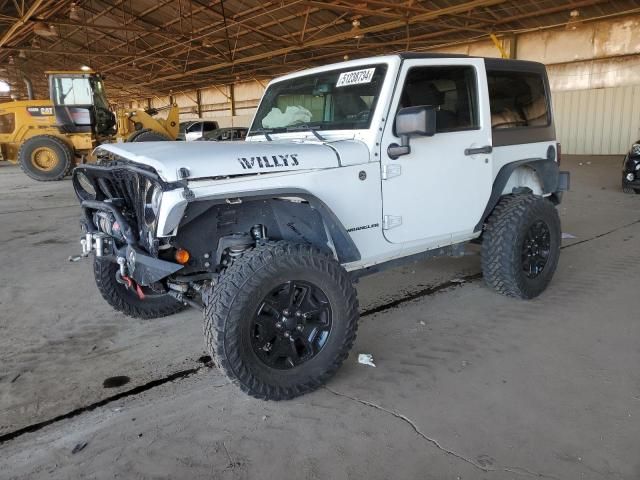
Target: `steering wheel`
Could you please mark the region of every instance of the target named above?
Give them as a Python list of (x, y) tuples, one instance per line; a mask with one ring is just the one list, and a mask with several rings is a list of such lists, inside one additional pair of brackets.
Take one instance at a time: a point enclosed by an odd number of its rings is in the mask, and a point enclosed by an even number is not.
[(371, 110), (365, 110), (361, 111), (355, 115), (356, 121), (366, 121), (369, 119), (370, 111)]

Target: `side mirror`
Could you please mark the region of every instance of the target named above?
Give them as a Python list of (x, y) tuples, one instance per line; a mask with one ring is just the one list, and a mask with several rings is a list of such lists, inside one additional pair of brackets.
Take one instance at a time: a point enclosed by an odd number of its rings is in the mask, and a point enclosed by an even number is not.
[(395, 120), (395, 126), (396, 134), (401, 138), (401, 145), (393, 144), (389, 145), (388, 150), (388, 154), (390, 158), (395, 159), (402, 155), (411, 153), (409, 138), (413, 136), (433, 136), (436, 132), (436, 107), (430, 106), (417, 106), (404, 108), (399, 111)]

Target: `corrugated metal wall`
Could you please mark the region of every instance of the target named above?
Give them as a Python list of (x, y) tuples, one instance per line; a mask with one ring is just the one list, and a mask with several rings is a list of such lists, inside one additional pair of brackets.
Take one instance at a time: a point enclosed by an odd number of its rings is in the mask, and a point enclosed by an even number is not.
[(640, 139), (640, 85), (628, 85), (619, 87), (566, 91), (557, 91), (553, 93), (554, 113), (557, 135), (562, 145), (562, 153), (605, 155), (623, 154), (628, 151), (632, 143)]

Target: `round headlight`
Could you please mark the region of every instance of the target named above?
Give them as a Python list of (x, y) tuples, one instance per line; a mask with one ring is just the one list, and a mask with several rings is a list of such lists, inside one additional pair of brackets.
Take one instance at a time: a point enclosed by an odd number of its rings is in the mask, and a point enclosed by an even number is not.
[(634, 155), (640, 155), (640, 144), (634, 144), (631, 149), (631, 154)]
[(159, 210), (162, 197), (162, 189), (154, 183), (148, 181), (146, 186), (145, 197), (145, 204), (144, 213), (146, 225), (151, 225), (156, 219)]
[(83, 192), (88, 198), (95, 199), (96, 195), (96, 191), (93, 185), (87, 176), (82, 172), (77, 172), (76, 177), (77, 181)]
[(159, 211), (161, 199), (162, 199), (162, 192), (161, 188), (156, 186), (153, 190), (153, 192), (151, 198), (151, 207), (155, 215), (156, 214), (157, 215)]

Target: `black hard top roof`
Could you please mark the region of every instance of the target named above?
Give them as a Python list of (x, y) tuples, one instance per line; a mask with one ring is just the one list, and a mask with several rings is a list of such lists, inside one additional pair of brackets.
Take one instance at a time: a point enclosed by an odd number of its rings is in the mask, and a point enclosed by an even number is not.
[(525, 70), (529, 71), (533, 69), (537, 71), (540, 67), (544, 68), (543, 64), (533, 61), (487, 57), (479, 57), (460, 54), (438, 53), (406, 52), (402, 52), (398, 54), (402, 59), (427, 59), (450, 58), (483, 58), (487, 67), (491, 69), (508, 69)]

